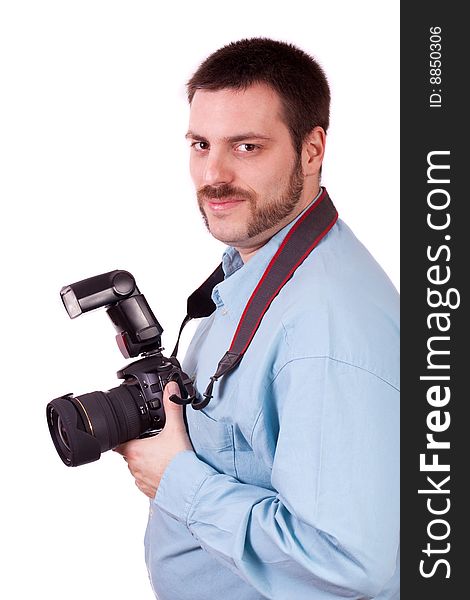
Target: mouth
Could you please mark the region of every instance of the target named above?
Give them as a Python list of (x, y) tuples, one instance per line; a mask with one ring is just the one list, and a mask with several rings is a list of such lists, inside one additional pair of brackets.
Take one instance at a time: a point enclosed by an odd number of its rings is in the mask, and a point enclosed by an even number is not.
[(237, 206), (246, 200), (237, 198), (225, 198), (221, 199), (206, 199), (207, 204), (212, 210), (217, 211), (221, 211), (228, 210)]

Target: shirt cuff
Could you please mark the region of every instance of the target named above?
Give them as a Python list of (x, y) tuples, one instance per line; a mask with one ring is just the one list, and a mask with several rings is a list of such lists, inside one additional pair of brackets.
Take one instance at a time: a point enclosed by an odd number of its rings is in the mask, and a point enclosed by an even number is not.
[(154, 499), (154, 503), (162, 510), (187, 526), (188, 515), (196, 495), (206, 479), (210, 476), (218, 473), (214, 469), (197, 458), (196, 454), (191, 450), (180, 452), (173, 458), (164, 472)]

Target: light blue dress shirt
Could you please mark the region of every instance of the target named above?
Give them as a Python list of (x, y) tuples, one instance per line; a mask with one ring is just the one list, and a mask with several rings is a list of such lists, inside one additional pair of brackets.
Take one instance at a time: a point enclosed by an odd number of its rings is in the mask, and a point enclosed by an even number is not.
[[(155, 595), (161, 600), (257, 600), (263, 598), (286, 600), (331, 600), (341, 598), (398, 599), (399, 591), (399, 295), (380, 267), (340, 219), (275, 298), (240, 365), (214, 385), (214, 398), (202, 412), (187, 408), (188, 431), (195, 450), (178, 453), (166, 470), (151, 506), (145, 541), (148, 570)], [(230, 343), (244, 308), (258, 281), (295, 220), (275, 235), (244, 265), (236, 249), (228, 247), (223, 256), (225, 280), (214, 287), (212, 297), (218, 309), (209, 317), (201, 320), (182, 366), (193, 379), (201, 395)]]

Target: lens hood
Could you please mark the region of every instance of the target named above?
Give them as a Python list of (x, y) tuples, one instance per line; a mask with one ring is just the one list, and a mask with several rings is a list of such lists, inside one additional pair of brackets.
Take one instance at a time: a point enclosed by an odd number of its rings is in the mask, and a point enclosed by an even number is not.
[(81, 417), (75, 406), (71, 400), (73, 394), (67, 394), (51, 401), (47, 406), (47, 418), (49, 429), (53, 442), (60, 457), (67, 466), (76, 466), (95, 461), (99, 459), (101, 454), (101, 449), (99, 441), (92, 435), (87, 432)]

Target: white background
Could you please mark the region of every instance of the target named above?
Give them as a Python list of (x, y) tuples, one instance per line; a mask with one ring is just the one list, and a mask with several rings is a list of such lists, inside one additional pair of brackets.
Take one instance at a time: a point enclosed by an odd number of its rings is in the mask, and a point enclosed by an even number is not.
[[(218, 264), (223, 246), (208, 235), (198, 212), (188, 171), (185, 134), (188, 115), (184, 85), (201, 60), (221, 45), (240, 38), (261, 35), (295, 43), (318, 58), (330, 78), (333, 100), (323, 179), (340, 213), (399, 287), (399, 78), (399, 2), (385, 1), (220, 1), (181, 2), (81, 0), (10, 1), (0, 3), (0, 89), (1, 294), (0, 331), (2, 358), (1, 429), (1, 597), (10, 598), (47, 597), (51, 600), (153, 598), (143, 559), (143, 536), (147, 515), (147, 500), (136, 488), (123, 460), (110, 451), (95, 463), (74, 469), (64, 467), (54, 449), (46, 426), (45, 405), (50, 399), (68, 392), (80, 393), (117, 386), (115, 371), (125, 363), (115, 345), (113, 328), (103, 310), (69, 321), (57, 294), (63, 285), (116, 268), (130, 269), (165, 330), (163, 341), (170, 353), (185, 309), (185, 298)], [(191, 333), (189, 326), (181, 346), (184, 351)]]

